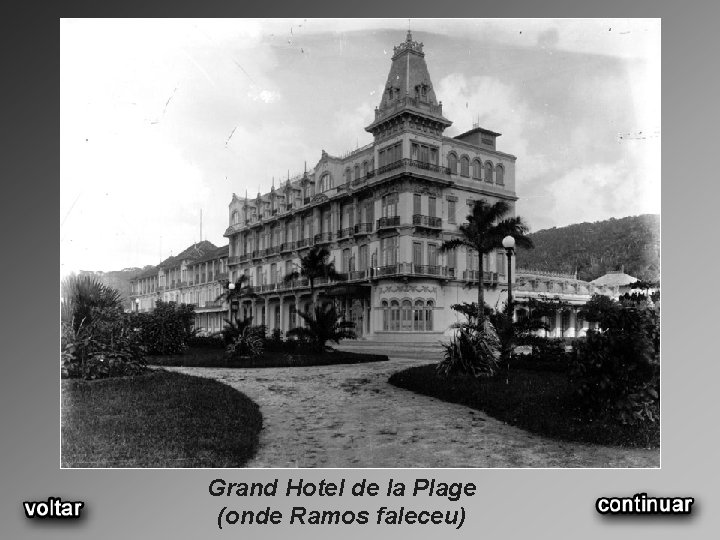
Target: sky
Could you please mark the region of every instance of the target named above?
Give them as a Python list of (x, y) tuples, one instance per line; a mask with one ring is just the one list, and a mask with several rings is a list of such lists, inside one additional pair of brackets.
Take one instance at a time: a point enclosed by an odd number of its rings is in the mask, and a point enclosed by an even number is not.
[(202, 239), (219, 246), (227, 244), (228, 206), (233, 194), (253, 196), (319, 162), (322, 150), (338, 156), (373, 141), (364, 128), (372, 122), (390, 66), (393, 47), (403, 41), (409, 26), (415, 40), (423, 43), (430, 76), (445, 116), (454, 123), (444, 134), (455, 137), (475, 124), (500, 133), (497, 149), (516, 156), (516, 211), (535, 231), (568, 224), (660, 212), (660, 19), (439, 19), (274, 19), (270, 20), (196, 19), (62, 19), (61, 24), (60, 112), (61, 116), (60, 219), (61, 275), (82, 270), (108, 271), (155, 264)]

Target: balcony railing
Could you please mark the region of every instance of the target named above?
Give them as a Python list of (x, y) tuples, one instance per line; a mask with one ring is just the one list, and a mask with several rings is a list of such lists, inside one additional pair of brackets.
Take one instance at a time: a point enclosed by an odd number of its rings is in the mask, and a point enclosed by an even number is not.
[(377, 220), (377, 227), (378, 229), (390, 227), (395, 227), (399, 226), (400, 222), (400, 216), (394, 216), (390, 217), (382, 217)]
[(371, 223), (360, 223), (355, 225), (354, 230), (354, 234), (368, 234), (372, 233), (373, 229), (373, 224)]
[(331, 232), (326, 232), (322, 233), (319, 233), (314, 236), (314, 240), (315, 244), (326, 243), (328, 243), (332, 241), (333, 236)]
[(439, 217), (427, 216), (419, 214), (413, 214), (413, 225), (425, 227), (430, 228), (442, 228), (442, 219)]
[[(464, 270), (463, 273), (463, 278), (465, 281), (469, 281), (478, 282), (480, 275), (480, 270)], [(493, 272), (483, 271), (483, 283), (498, 283), (498, 272)]]
[(354, 230), (354, 227), (348, 227), (346, 228), (340, 229), (337, 233), (337, 239), (340, 239), (349, 237), (353, 234)]
[(303, 248), (308, 247), (311, 245), (311, 241), (308, 239), (301, 239), (297, 241), (296, 240), (295, 245), (296, 249), (300, 249)]
[(306, 205), (310, 203), (311, 198), (309, 197), (305, 197), (304, 200), (304, 204)]
[(265, 256), (266, 250), (264, 249), (260, 249), (258, 250), (253, 250), (252, 255), (252, 259), (257, 259), (261, 258)]
[(403, 275), (430, 276), (444, 278), (455, 278), (455, 269), (445, 267), (441, 265), (422, 265), (411, 263), (396, 263), (398, 264), (384, 266), (370, 270), (370, 277), (380, 277), (398, 275)]
[(281, 246), (272, 246), (266, 249), (266, 253), (268, 256), (272, 255), (279, 254), (281, 250)]
[(293, 250), (295, 246), (295, 242), (285, 242), (281, 244), (280, 249), (281, 252), (286, 252), (291, 251)]

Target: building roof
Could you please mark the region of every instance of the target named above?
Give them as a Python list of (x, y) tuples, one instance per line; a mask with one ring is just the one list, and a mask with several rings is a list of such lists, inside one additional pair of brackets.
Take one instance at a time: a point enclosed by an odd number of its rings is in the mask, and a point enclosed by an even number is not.
[(183, 260), (195, 261), (208, 254), (217, 250), (217, 246), (208, 241), (205, 240), (194, 244), (187, 248), (179, 254), (175, 256), (172, 256), (160, 263), (159, 268), (166, 268), (180, 265)]
[(195, 263), (205, 262), (229, 256), (229, 245), (225, 245), (209, 252), (205, 255), (193, 261)]
[(626, 274), (622, 271), (612, 271), (590, 282), (595, 285), (618, 286), (625, 286), (636, 282), (639, 279)]

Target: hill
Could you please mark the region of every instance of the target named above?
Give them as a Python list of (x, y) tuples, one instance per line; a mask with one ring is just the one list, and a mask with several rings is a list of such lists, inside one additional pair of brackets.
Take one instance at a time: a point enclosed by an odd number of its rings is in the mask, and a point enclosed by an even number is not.
[(83, 276), (88, 275), (93, 277), (108, 286), (115, 288), (122, 294), (123, 300), (123, 307), (127, 309), (131, 309), (130, 300), (130, 280), (140, 272), (151, 267), (150, 265), (143, 268), (126, 268), (121, 270), (104, 272), (102, 271), (80, 271), (79, 275)]
[(517, 267), (522, 268), (572, 273), (577, 270), (578, 278), (589, 282), (612, 270), (624, 269), (625, 273), (644, 280), (655, 280), (660, 278), (660, 215), (647, 214), (591, 223), (585, 222), (564, 227), (541, 230), (529, 235), (536, 246), (533, 250), (518, 249), (517, 258)]

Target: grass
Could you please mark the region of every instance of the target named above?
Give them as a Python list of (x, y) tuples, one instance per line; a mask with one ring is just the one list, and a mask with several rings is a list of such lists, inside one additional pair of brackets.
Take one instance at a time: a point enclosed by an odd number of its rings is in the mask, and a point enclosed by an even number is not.
[(393, 374), (388, 382), (396, 386), (446, 401), (460, 404), (482, 411), (499, 420), (541, 435), (561, 440), (630, 447), (650, 447), (655, 448), (659, 446), (659, 424), (638, 426), (629, 426), (602, 420), (589, 421), (576, 412), (567, 377), (564, 373), (516, 369), (494, 378), (476, 380), (468, 376), (456, 375), (445, 378), (436, 375), (436, 363), (412, 368)]
[(292, 354), (280, 352), (264, 352), (259, 358), (250, 358), (239, 361), (229, 361), (225, 359), (223, 350), (190, 347), (184, 355), (153, 356), (146, 358), (150, 365), (166, 366), (199, 367), (229, 367), (246, 368), (269, 367), (299, 367), (341, 364), (355, 364), (369, 362), (388, 361), (388, 356), (338, 351), (327, 352), (320, 354)]
[(256, 452), (262, 419), (258, 406), (246, 396), (230, 387), (213, 380), (157, 370), (145, 375), (92, 381), (62, 380), (62, 454), (61, 463), (64, 467), (242, 467)]

